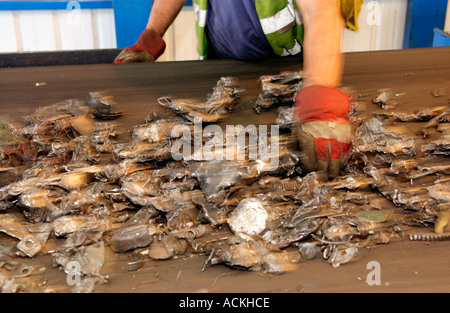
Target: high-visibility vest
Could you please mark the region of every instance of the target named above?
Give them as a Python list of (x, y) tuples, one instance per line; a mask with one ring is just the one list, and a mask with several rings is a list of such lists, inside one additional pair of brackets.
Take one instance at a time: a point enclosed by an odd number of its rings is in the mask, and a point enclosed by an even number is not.
[[(300, 53), (302, 49), (301, 46), (303, 42), (304, 28), (298, 8), (295, 0), (255, 0), (255, 6), (261, 25), (263, 31), (275, 54), (281, 56), (294, 55)], [(207, 55), (207, 41), (205, 29), (207, 17), (208, 0), (194, 0), (193, 2), (196, 25), (197, 45), (197, 51), (199, 59), (205, 59)], [(339, 2), (347, 27), (357, 31), (357, 18), (363, 0), (339, 0)]]

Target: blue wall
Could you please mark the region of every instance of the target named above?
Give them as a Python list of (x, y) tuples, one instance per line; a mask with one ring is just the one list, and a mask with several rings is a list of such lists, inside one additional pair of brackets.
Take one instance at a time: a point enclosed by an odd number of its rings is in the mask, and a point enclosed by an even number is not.
[(116, 28), (117, 48), (124, 48), (133, 45), (138, 39), (140, 34), (145, 28), (147, 24), (153, 1), (149, 0), (113, 0), (114, 15)]
[[(116, 30), (117, 44), (118, 49), (133, 45), (138, 39), (140, 34), (145, 28), (147, 24), (153, 1), (149, 0), (113, 0)], [(192, 0), (187, 0), (185, 6), (192, 6)]]
[(408, 5), (403, 48), (410, 48), (431, 47), (433, 43), (434, 33), (435, 28), (443, 29), (444, 27), (447, 4), (448, 0), (408, 0)]

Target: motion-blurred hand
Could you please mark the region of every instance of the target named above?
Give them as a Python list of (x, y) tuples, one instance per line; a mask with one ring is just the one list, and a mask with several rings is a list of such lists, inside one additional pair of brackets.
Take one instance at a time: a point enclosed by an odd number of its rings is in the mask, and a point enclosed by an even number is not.
[(118, 64), (122, 63), (141, 62), (153, 62), (157, 60), (160, 55), (164, 52), (166, 46), (165, 42), (158, 33), (151, 29), (145, 29), (141, 34), (136, 43), (130, 47), (124, 48), (116, 58), (114, 63)]
[(325, 173), (330, 179), (339, 176), (341, 170), (346, 164), (350, 155), (352, 138), (352, 128), (347, 115), (350, 110), (350, 100), (348, 95), (338, 89), (315, 85), (306, 87), (300, 90), (297, 94), (295, 98), (294, 118), (296, 122), (293, 127), (293, 131), (298, 137), (301, 153), (301, 167), (303, 171), (308, 172), (316, 171)]

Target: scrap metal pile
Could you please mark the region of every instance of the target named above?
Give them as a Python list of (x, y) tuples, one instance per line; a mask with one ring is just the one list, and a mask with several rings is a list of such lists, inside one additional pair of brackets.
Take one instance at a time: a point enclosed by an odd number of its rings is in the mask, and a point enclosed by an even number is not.
[[(435, 226), (436, 233), (442, 233), (448, 222), (449, 210), (449, 106), (433, 108), (410, 114), (397, 114), (385, 110), (368, 119), (359, 119), (356, 98), (353, 119), (357, 127), (354, 139), (354, 153), (343, 175), (332, 181), (325, 180), (317, 173), (302, 173), (298, 163), (299, 158), (298, 143), (291, 134), (293, 96), (301, 87), (301, 72), (261, 77), (263, 89), (255, 105), (256, 114), (278, 105), (280, 132), (277, 137), (270, 136), (269, 149), (276, 138), (278, 143), (276, 168), (259, 159), (205, 160), (192, 154), (174, 159), (174, 146), (186, 141), (201, 146), (213, 139), (206, 133), (194, 131), (196, 118), (200, 118), (208, 126), (229, 116), (238, 103), (242, 92), (235, 79), (225, 77), (219, 80), (205, 103), (186, 99), (159, 98), (159, 103), (171, 113), (166, 118), (150, 112), (148, 119), (124, 134), (117, 131), (121, 113), (117, 110), (119, 106), (105, 93), (91, 93), (86, 101), (71, 99), (39, 109), (28, 118), (25, 126), (16, 128), (5, 122), (1, 124), (2, 137), (0, 160), (0, 232), (16, 239), (18, 244), (0, 249), (0, 290), (7, 292), (20, 291), (24, 286), (17, 283), (17, 277), (29, 276), (32, 271), (20, 267), (20, 258), (32, 258), (40, 254), (51, 254), (55, 264), (69, 274), (78, 273), (82, 278), (72, 291), (91, 292), (96, 284), (108, 281), (107, 274), (101, 273), (107, 248), (118, 253), (130, 253), (142, 259), (163, 260), (185, 255), (199, 254), (208, 256), (202, 270), (219, 263), (238, 268), (282, 274), (303, 260), (321, 257), (335, 267), (356, 259), (361, 251), (402, 235), (405, 226)], [(423, 124), (420, 136), (411, 134), (403, 126), (413, 122)], [(219, 142), (227, 150), (244, 150), (247, 157), (250, 148)], [(393, 207), (395, 218), (389, 217), (386, 208)], [(59, 244), (49, 247), (50, 239)]]

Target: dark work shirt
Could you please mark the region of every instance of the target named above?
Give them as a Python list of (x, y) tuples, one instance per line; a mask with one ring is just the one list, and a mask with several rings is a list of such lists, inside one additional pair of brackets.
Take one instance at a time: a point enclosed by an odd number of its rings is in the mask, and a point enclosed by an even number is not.
[(275, 56), (272, 48), (264, 35), (259, 19), (256, 12), (254, 0), (208, 0), (208, 6), (207, 17), (205, 30), (208, 42), (208, 47), (207, 58), (210, 59), (222, 58), (248, 60), (260, 59)]

